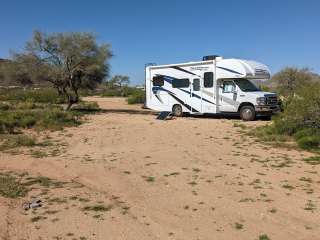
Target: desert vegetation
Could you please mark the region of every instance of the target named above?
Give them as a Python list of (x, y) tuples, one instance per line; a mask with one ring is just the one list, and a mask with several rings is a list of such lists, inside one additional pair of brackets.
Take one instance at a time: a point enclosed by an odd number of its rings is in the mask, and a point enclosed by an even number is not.
[(99, 110), (98, 104), (85, 102), (80, 97), (92, 95), (127, 97), (130, 104), (144, 103), (144, 91), (130, 86), (129, 76), (117, 75), (109, 78), (110, 67), (108, 62), (112, 55), (110, 44), (98, 44), (95, 35), (90, 33), (74, 32), (47, 34), (39, 31), (35, 31), (31, 40), (26, 43), (23, 51), (12, 53), (12, 59), (0, 62), (0, 77), (1, 81), (0, 96), (0, 142), (2, 150), (23, 146), (34, 146), (38, 144), (34, 134), (30, 135), (29, 128), (38, 131), (48, 131), (61, 130), (66, 127), (76, 126), (82, 123), (84, 115)]
[(12, 78), (19, 79), (22, 84), (37, 82), (43, 82), (47, 83), (57, 91), (59, 95), (64, 97), (67, 104), (66, 109), (70, 109), (72, 105), (79, 102), (79, 89), (93, 89), (98, 84), (102, 82), (109, 73), (109, 66), (108, 61), (112, 56), (110, 46), (106, 44), (98, 45), (95, 36), (89, 33), (74, 32), (47, 34), (39, 31), (35, 31), (31, 40), (27, 42), (23, 52), (13, 54), (12, 60), (9, 66), (8, 71)]
[(278, 93), (282, 102), (283, 112), (273, 117), (271, 124), (257, 128), (253, 133), (265, 142), (286, 142), (295, 141), (300, 148), (308, 150), (318, 151), (320, 146), (320, 77), (307, 69), (290, 68), (286, 68), (274, 75), (269, 84), (271, 88)]
[[(66, 127), (79, 126), (83, 121), (83, 116), (95, 111), (99, 111), (97, 104), (84, 102), (82, 101), (69, 111), (65, 111), (66, 100), (62, 97), (53, 89), (47, 88), (48, 89), (28, 90), (18, 89), (0, 90), (0, 150), (6, 150), (21, 147), (30, 147), (42, 145), (42, 146), (47, 145), (43, 142), (38, 142), (36, 138), (37, 135), (44, 131), (52, 131), (61, 130)], [(30, 132), (30, 129), (35, 130)]]
[[(13, 86), (27, 88), (50, 88), (55, 89), (60, 99), (64, 98), (65, 108), (67, 110), (71, 109), (72, 105), (79, 103), (81, 96), (96, 95), (111, 97), (111, 96), (128, 97), (128, 103), (132, 104), (144, 102), (144, 91), (135, 87), (129, 86), (130, 81), (128, 76), (122, 75), (109, 76), (110, 69), (109, 60), (113, 57), (110, 44), (98, 44), (94, 34), (82, 32), (71, 32), (47, 34), (40, 31), (35, 31), (31, 40), (26, 43), (23, 51), (13, 53), (11, 59), (3, 60), (0, 61), (0, 86), (4, 87)], [(49, 94), (45, 90), (43, 95)], [(24, 97), (22, 95), (15, 97)]]
[(111, 79), (106, 81), (102, 89), (102, 91), (100, 95), (103, 97), (126, 97), (129, 104), (140, 104), (144, 103), (145, 97), (145, 91), (142, 89), (137, 88), (129, 86), (130, 81), (129, 77), (121, 75), (116, 75), (111, 78)]

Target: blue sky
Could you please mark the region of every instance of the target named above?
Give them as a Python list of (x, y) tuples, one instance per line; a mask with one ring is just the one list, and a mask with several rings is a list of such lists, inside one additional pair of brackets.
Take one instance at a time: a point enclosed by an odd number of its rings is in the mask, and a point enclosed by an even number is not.
[(265, 1), (255, 0), (205, 0), (192, 1), (184, 0), (140, 0), (132, 1), (126, 0), (108, 1), (96, 0), (84, 1), (64, 0), (44, 1), (36, 0), (20, 1), (2, 1), (0, 12), (0, 57), (9, 57), (10, 49), (17, 50), (22, 50), (25, 42), (31, 37), (33, 29), (48, 32), (77, 31), (89, 31), (97, 34), (99, 42), (106, 42), (111, 44), (115, 55), (111, 62), (112, 68), (112, 74), (124, 74), (129, 75), (133, 84), (142, 83), (144, 78), (144, 63), (153, 62), (161, 64), (200, 60), (203, 55), (216, 54), (229, 58), (231, 57), (258, 60), (268, 65), (273, 73), (285, 66), (309, 67), (315, 72), (320, 73), (320, 0), (271, 0)]

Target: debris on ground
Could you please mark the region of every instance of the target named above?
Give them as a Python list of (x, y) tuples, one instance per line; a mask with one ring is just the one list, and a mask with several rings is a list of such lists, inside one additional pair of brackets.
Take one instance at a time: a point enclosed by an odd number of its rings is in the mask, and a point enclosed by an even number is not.
[(34, 200), (30, 202), (27, 202), (23, 203), (22, 208), (23, 206), (23, 209), (27, 211), (27, 210), (32, 209), (38, 208), (42, 206), (42, 201), (40, 200)]
[(171, 120), (173, 118), (172, 113), (172, 112), (167, 111), (163, 111), (161, 112), (160, 112), (156, 119), (159, 120)]

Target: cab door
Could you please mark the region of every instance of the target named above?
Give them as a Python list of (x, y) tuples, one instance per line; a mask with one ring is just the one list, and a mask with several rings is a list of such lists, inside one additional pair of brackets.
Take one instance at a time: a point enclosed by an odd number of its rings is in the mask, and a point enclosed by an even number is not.
[(219, 110), (222, 112), (236, 112), (238, 104), (237, 103), (237, 94), (236, 87), (235, 83), (231, 80), (224, 80), (222, 83), (220, 88), (219, 89)]

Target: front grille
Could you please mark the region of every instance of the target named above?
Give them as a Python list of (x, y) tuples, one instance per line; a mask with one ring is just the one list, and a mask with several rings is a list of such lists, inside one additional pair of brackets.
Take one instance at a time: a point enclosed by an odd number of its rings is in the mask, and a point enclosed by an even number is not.
[(278, 103), (277, 96), (268, 96), (267, 95), (266, 100), (267, 105), (276, 105)]

